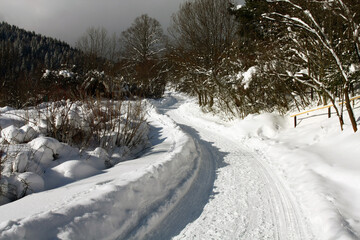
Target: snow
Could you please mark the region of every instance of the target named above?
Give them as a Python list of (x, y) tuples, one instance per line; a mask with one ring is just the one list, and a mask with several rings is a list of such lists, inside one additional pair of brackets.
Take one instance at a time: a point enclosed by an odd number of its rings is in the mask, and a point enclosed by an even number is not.
[(67, 78), (71, 78), (73, 75), (73, 73), (67, 70), (60, 70), (59, 73), (59, 75), (64, 77)]
[(50, 70), (47, 69), (43, 74), (42, 78), (47, 78), (52, 75), (57, 76), (61, 76), (65, 78), (72, 78), (74, 75), (74, 73), (66, 69), (58, 71), (54, 71)]
[[(358, 135), (353, 133), (349, 121), (346, 125), (345, 132), (340, 132), (337, 117), (328, 119), (326, 109), (298, 117), (300, 124), (297, 128), (293, 128), (293, 119), (289, 117), (281, 117), (274, 114), (265, 114), (250, 116), (241, 121), (231, 123), (230, 129), (247, 142), (254, 151), (261, 151), (266, 157), (266, 161), (288, 185), (296, 199), (303, 205), (302, 210), (309, 220), (313, 232), (317, 239), (358, 239), (360, 231), (359, 225), (360, 213), (358, 204), (360, 189), (360, 181), (359, 177), (360, 165), (356, 156), (360, 155), (360, 139)], [(360, 112), (356, 106), (355, 111), (358, 116)]]
[[(290, 184), (297, 196), (301, 201), (308, 212), (310, 221), (314, 227), (314, 231), (323, 239), (358, 239), (360, 232), (359, 224), (360, 212), (357, 203), (359, 199), (360, 187), (360, 181), (359, 177), (360, 165), (356, 157), (360, 154), (360, 140), (359, 136), (353, 133), (349, 122), (344, 132), (339, 132), (336, 118), (328, 119), (326, 113), (320, 111), (311, 115), (307, 115), (299, 120), (302, 121), (297, 129), (289, 128), (277, 137), (271, 140), (272, 143), (268, 153), (270, 157), (277, 160), (274, 164), (279, 170), (285, 174), (285, 178)], [(358, 108), (356, 110), (357, 116), (359, 113)]]
[(29, 161), (28, 155), (24, 152), (21, 152), (17, 154), (14, 161), (13, 160), (12, 168), (14, 172), (16, 172), (20, 173), (25, 172)]
[(95, 168), (89, 164), (85, 163), (85, 164), (80, 160), (71, 160), (63, 163), (53, 168), (54, 173), (60, 174), (66, 178), (69, 178), (73, 180), (79, 180), (96, 174), (100, 172)]
[(353, 74), (359, 71), (360, 69), (360, 65), (358, 64), (352, 63), (349, 68), (349, 73), (352, 74)]
[[(226, 155), (223, 159), (226, 166), (217, 170), (214, 186), (215, 192), (198, 217), (187, 225), (175, 239), (274, 239), (359, 239), (359, 224), (360, 214), (358, 204), (360, 190), (359, 177), (360, 165), (356, 157), (360, 152), (360, 138), (352, 132), (351, 125), (347, 122), (344, 132), (340, 131), (338, 121), (335, 117), (328, 120), (326, 109), (303, 116), (298, 118), (299, 124), (297, 128), (293, 128), (293, 119), (288, 116), (297, 112), (291, 112), (285, 116), (269, 113), (248, 116), (245, 120), (224, 121), (218, 117), (202, 113), (193, 102), (183, 100), (181, 104), (168, 113), (174, 119), (180, 121), (181, 126), (190, 124), (200, 135), (200, 139), (207, 141)], [(262, 202), (273, 202), (276, 221), (272, 223), (270, 207)], [(357, 116), (360, 112), (356, 106), (355, 111)], [(281, 223), (286, 226), (287, 230), (283, 230)], [(270, 194), (270, 200), (266, 194), (267, 190)], [(179, 223), (179, 218), (174, 221)]]
[[(99, 171), (99, 159), (103, 165), (104, 151), (99, 148), (94, 150), (85, 165), (77, 159), (67, 161), (47, 170), (43, 177), (50, 179), (51, 183), (45, 183), (45, 188), (50, 189), (55, 186), (58, 188), (29, 195), (19, 200), (7, 204), (0, 207), (0, 239), (17, 239), (21, 238), (40, 239), (77, 239), (81, 238), (104, 239), (126, 238), (133, 235), (140, 222), (148, 221), (150, 225), (156, 224), (183, 194), (191, 183), (196, 170), (196, 165), (197, 152), (193, 141), (176, 126), (168, 117), (159, 114), (152, 108), (149, 112), (149, 119), (153, 129), (152, 138), (153, 148), (141, 158), (134, 160), (120, 163), (110, 169)], [(64, 152), (59, 143), (51, 139), (43, 137), (35, 140), (29, 145), (33, 148), (46, 151), (50, 149), (46, 156), (47, 161), (51, 158), (50, 154)], [(42, 186), (41, 176), (32, 173), (26, 177), (34, 188), (34, 192), (40, 190)], [(148, 231), (145, 226), (135, 233), (141, 237)], [(75, 182), (70, 180), (83, 179)]]
[(37, 132), (29, 125), (25, 125), (20, 128), (20, 131), (21, 129), (24, 133), (24, 138), (21, 140), (24, 142), (28, 142), (32, 140), (37, 136)]
[(306, 76), (309, 76), (309, 70), (308, 69), (305, 69), (301, 70), (293, 75), (296, 77), (300, 77), (299, 78)]
[[(103, 147), (84, 152), (50, 138), (43, 137), (36, 129), (26, 126), (13, 114), (15, 110), (6, 108), (0, 118), (2, 138), (19, 143), (23, 150), (14, 155), (12, 165), (5, 167), (15, 169), (15, 179), (5, 175), (2, 180), (19, 186), (16, 195), (27, 195), (16, 201), (0, 206), (0, 239), (227, 239), (358, 239), (360, 235), (360, 174), (360, 163), (357, 158), (360, 154), (360, 137), (352, 132), (351, 124), (346, 122), (342, 133), (335, 117), (328, 119), (326, 109), (299, 116), (297, 129), (293, 127), (292, 111), (284, 116), (273, 113), (250, 115), (242, 120), (224, 120), (209, 113), (203, 113), (196, 104), (195, 99), (169, 91), (164, 99), (149, 102), (148, 116), (151, 146), (137, 158), (117, 163), (113, 168), (106, 168), (104, 162), (111, 161), (112, 157), (128, 153), (129, 149), (123, 148), (109, 154)], [(33, 133), (29, 139), (18, 138), (18, 133)], [(32, 165), (32, 153), (40, 165)], [(358, 104), (354, 109), (357, 117), (360, 113)], [(28, 172), (30, 166), (42, 170)], [(17, 121), (11, 124), (8, 116)]]
[(0, 107), (0, 113), (4, 113), (10, 111), (15, 110), (16, 109), (6, 106), (4, 107)]
[(251, 67), (246, 71), (247, 72), (242, 73), (243, 80), (242, 82), (244, 85), (244, 87), (246, 90), (249, 86), (252, 80), (253, 75), (256, 73), (257, 69), (257, 67), (255, 66)]
[(35, 139), (28, 143), (28, 144), (33, 151), (34, 155), (34, 160), (42, 164), (43, 165), (49, 165), (59, 153), (60, 150), (63, 146), (59, 141), (53, 138), (44, 137), (40, 137)]
[(22, 130), (12, 125), (8, 127), (7, 127), (1, 131), (1, 137), (7, 141), (9, 143), (14, 144), (21, 143), (23, 142), (25, 137), (25, 132)]
[[(247, 140), (264, 133), (271, 135), (278, 130), (277, 124), (270, 123), (264, 127), (254, 126), (254, 119), (249, 118), (243, 126), (239, 126), (239, 121), (232, 122), (234, 126), (230, 126), (228, 122), (211, 115), (202, 113), (193, 101), (187, 101), (183, 96), (176, 96), (175, 106), (168, 111), (168, 115), (182, 126), (182, 129), (195, 139), (202, 150), (206, 160), (215, 163), (216, 169), (209, 168), (203, 170), (208, 176), (214, 174), (214, 182), (209, 186), (202, 184), (197, 187), (197, 191), (211, 187), (205, 202), (192, 197), (193, 193), (189, 194), (192, 199), (179, 206), (178, 214), (172, 213), (161, 228), (171, 229), (180, 224), (184, 226), (179, 232), (174, 234), (176, 239), (305, 239), (312, 239), (312, 233), (296, 202), (283, 183), (271, 170), (263, 160), (263, 156), (247, 146)], [(151, 239), (169, 239), (173, 234), (161, 234), (162, 230), (158, 230)], [(194, 220), (191, 216), (183, 217), (189, 209), (193, 212), (193, 207), (201, 210)], [(265, 120), (273, 117), (269, 116), (264, 116)], [(251, 130), (246, 128), (252, 126)]]
[(51, 70), (47, 70), (49, 69), (45, 70), (44, 74), (43, 75), (44, 78), (48, 77), (51, 73)]
[(20, 194), (21, 192), (22, 194), (23, 190), (25, 195), (32, 193), (40, 192), (44, 190), (45, 184), (44, 179), (39, 175), (35, 173), (30, 172), (26, 172), (24, 173), (20, 173), (17, 177), (21, 184), (22, 185), (19, 191)]

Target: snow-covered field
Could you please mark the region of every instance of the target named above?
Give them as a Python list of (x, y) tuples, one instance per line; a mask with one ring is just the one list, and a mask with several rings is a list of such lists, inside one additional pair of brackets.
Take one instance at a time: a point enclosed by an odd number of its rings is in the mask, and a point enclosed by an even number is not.
[[(360, 137), (353, 133), (350, 125), (345, 125), (345, 131), (341, 132), (336, 118), (328, 119), (325, 112), (316, 112), (299, 118), (299, 126), (293, 129), (293, 119), (272, 114), (252, 115), (243, 120), (224, 121), (218, 117), (200, 111), (194, 100), (180, 94), (170, 93), (161, 101), (153, 101), (147, 116), (150, 126), (150, 140), (152, 147), (146, 150), (139, 158), (119, 163), (112, 168), (87, 172), (83, 167), (76, 168), (78, 155), (74, 154), (62, 169), (82, 169), (80, 173), (68, 173), (75, 178), (70, 181), (60, 181), (55, 172), (62, 173), (59, 165), (44, 174), (51, 174), (42, 178), (53, 179), (50, 190), (34, 193), (14, 202), (0, 206), (0, 239), (212, 239), (358, 239), (360, 235), (360, 208), (358, 204), (360, 197)], [(101, 154), (94, 154), (93, 162), (101, 158)], [(356, 116), (360, 115), (360, 110), (355, 108)]]

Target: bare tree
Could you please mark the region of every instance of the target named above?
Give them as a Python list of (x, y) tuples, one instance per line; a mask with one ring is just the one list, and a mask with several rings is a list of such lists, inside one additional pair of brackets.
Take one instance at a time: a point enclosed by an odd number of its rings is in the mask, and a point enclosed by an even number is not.
[[(337, 90), (334, 86), (341, 86), (340, 92), (341, 94), (340, 99), (344, 99), (346, 108), (354, 131), (357, 132), (357, 125), (353, 111), (350, 102), (350, 88), (356, 79), (352, 78), (349, 69), (352, 61), (351, 56), (358, 55), (359, 41), (359, 34), (358, 36), (359, 24), (355, 20), (356, 12), (351, 12), (349, 6), (342, 0), (309, 1), (289, 0), (273, 0), (272, 2), (276, 4), (281, 4), (282, 8), (277, 8), (272, 12), (265, 15), (267, 18), (276, 22), (281, 22), (298, 32), (302, 32), (307, 35), (309, 46), (305, 47), (295, 40), (292, 47), (299, 56), (309, 66), (307, 72), (291, 75), (293, 79), (309, 86), (319, 91), (325, 92), (334, 104), (342, 126), (342, 114), (337, 103)], [(329, 69), (328, 78), (311, 70), (311, 66), (320, 65), (324, 59), (330, 60), (335, 68)], [(317, 51), (320, 54), (325, 54), (325, 58), (319, 57), (317, 63), (313, 61), (312, 54)], [(329, 19), (325, 19), (325, 16), (330, 16), (337, 19), (329, 24)], [(336, 21), (342, 25), (338, 30), (333, 27)], [(336, 82), (340, 78), (340, 85)], [(344, 54), (345, 51), (350, 54)], [(309, 65), (312, 60), (313, 64)]]
[(113, 70), (113, 65), (118, 59), (119, 54), (117, 34), (115, 32), (110, 36), (107, 31), (104, 27), (100, 27), (96, 28), (91, 26), (78, 40), (75, 46), (85, 54), (82, 63), (84, 67), (88, 70), (99, 69), (104, 70), (108, 73)]
[[(224, 69), (229, 68), (223, 60), (228, 58), (233, 52), (236, 47), (234, 43), (236, 34), (236, 23), (233, 17), (228, 10), (232, 6), (230, 1), (218, 0), (190, 0), (181, 5), (179, 10), (173, 17), (173, 22), (170, 31), (173, 38), (173, 46), (172, 57), (180, 71), (179, 79), (183, 82), (186, 88), (186, 84), (190, 92), (194, 92), (198, 95), (200, 105), (208, 105), (212, 106), (214, 97), (220, 93), (221, 91), (225, 92), (229, 90), (227, 83), (223, 81), (222, 74), (226, 74)], [(192, 84), (187, 85), (188, 81)], [(218, 92), (216, 89), (222, 89)]]
[(123, 32), (120, 41), (122, 48), (121, 52), (122, 60), (124, 63), (124, 70), (129, 81), (136, 84), (138, 89), (138, 93), (148, 97), (159, 97), (162, 95), (165, 85), (164, 80), (164, 73), (166, 73), (166, 69), (163, 60), (162, 62), (165, 49), (165, 37), (161, 25), (156, 19), (152, 18), (145, 14), (136, 18), (132, 24), (127, 30)]
[(146, 14), (136, 18), (132, 24), (127, 30), (122, 33), (121, 41), (123, 49), (122, 53), (124, 58), (131, 61), (136, 62), (142, 62), (158, 58), (160, 54), (164, 51), (164, 36), (162, 28), (159, 22), (155, 19), (150, 17)]
[(103, 27), (99, 28), (91, 27), (87, 29), (87, 30), (79, 39), (76, 43), (76, 47), (86, 53), (90, 55), (93, 55), (99, 57), (107, 57), (109, 52), (110, 39), (109, 39), (107, 30)]

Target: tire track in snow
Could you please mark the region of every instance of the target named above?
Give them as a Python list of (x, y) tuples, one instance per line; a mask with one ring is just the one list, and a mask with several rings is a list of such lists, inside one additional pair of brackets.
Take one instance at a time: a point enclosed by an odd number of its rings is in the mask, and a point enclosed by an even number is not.
[[(213, 147), (211, 143), (203, 141), (194, 129), (185, 125), (179, 124), (180, 128), (189, 135), (191, 136), (195, 143), (199, 158), (195, 173), (191, 180), (191, 185), (184, 196), (176, 203), (172, 203), (171, 210), (157, 226), (149, 226), (150, 230), (143, 238), (148, 240), (169, 239), (179, 234), (188, 223), (193, 221), (200, 216), (203, 208), (208, 201), (213, 189), (213, 185), (216, 174), (215, 170), (219, 165), (218, 161), (223, 154)], [(165, 103), (162, 107), (158, 107), (158, 111), (163, 114), (171, 109), (176, 109), (177, 105), (177, 100), (171, 98), (169, 103)], [(136, 232), (131, 239), (138, 239)], [(172, 202), (170, 198), (168, 202)], [(165, 202), (164, 205), (169, 204)]]
[[(200, 216), (203, 208), (206, 204), (212, 191), (215, 177), (215, 171), (216, 165), (213, 160), (221, 154), (216, 149), (209, 147), (208, 143), (194, 139), (194, 140), (199, 152), (199, 162), (198, 171), (189, 189), (182, 199), (178, 202), (171, 212), (165, 217), (159, 226), (155, 227), (145, 238), (148, 240), (169, 239), (180, 233), (181, 231), (188, 223), (193, 221)], [(179, 125), (187, 133), (197, 134), (191, 128)]]
[[(266, 157), (259, 152), (251, 150), (243, 140), (239, 140), (226, 134), (220, 126), (216, 126), (204, 124), (206, 120), (200, 119), (177, 107), (183, 103), (172, 100), (175, 106), (169, 108), (168, 115), (176, 122), (181, 125), (183, 130), (198, 142), (200, 148), (206, 146), (208, 152), (210, 151), (208, 143), (213, 142), (213, 147), (218, 148), (220, 152), (227, 153), (217, 157), (214, 153), (206, 156), (215, 162), (223, 160), (227, 165), (217, 170), (213, 192), (206, 205), (202, 208), (202, 212), (196, 220), (187, 219), (189, 223), (174, 239), (287, 239), (301, 240), (314, 238), (298, 203), (286, 186), (266, 162)], [(174, 222), (179, 214), (183, 225), (187, 220), (183, 217), (187, 207), (181, 206), (171, 215)], [(191, 202), (192, 194), (187, 194), (186, 205)], [(158, 227), (158, 231), (169, 226), (165, 224)], [(206, 167), (200, 171), (207, 171)], [(195, 188), (201, 189), (200, 185)]]

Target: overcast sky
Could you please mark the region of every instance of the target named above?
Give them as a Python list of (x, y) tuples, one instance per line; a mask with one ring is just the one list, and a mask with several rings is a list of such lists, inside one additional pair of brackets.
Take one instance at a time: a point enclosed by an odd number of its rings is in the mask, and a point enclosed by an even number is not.
[[(178, 10), (180, 4), (186, 0), (0, 0), (0, 21), (5, 21), (9, 23), (31, 31), (62, 40), (72, 44), (85, 32), (88, 27), (95, 26), (105, 27), (111, 33), (115, 32), (120, 33), (130, 26), (134, 19), (142, 14), (146, 13), (151, 17), (158, 19), (165, 29), (169, 26), (171, 15)], [(237, 2), (243, 2), (243, 0), (237, 0)]]

